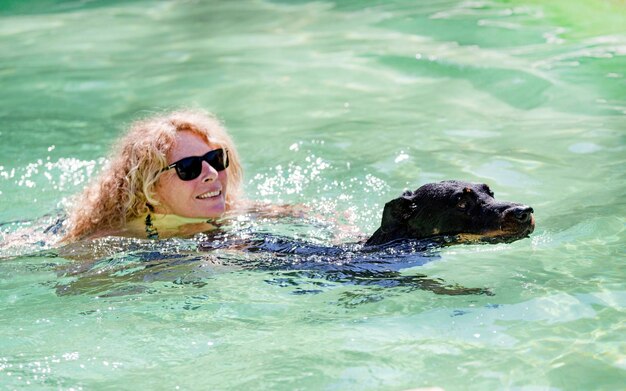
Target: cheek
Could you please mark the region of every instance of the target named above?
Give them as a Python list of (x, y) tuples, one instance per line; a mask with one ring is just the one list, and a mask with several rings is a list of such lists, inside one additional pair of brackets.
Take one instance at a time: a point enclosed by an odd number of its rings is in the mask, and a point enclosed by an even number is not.
[(158, 181), (155, 187), (155, 196), (156, 200), (163, 204), (167, 205), (171, 204), (173, 200), (176, 200), (177, 196), (180, 197), (185, 191), (185, 183), (169, 176), (166, 177), (162, 176)]
[(167, 189), (169, 188), (167, 179), (162, 176), (157, 182), (157, 183), (154, 190), (154, 198), (160, 203), (164, 203), (167, 199), (168, 198)]

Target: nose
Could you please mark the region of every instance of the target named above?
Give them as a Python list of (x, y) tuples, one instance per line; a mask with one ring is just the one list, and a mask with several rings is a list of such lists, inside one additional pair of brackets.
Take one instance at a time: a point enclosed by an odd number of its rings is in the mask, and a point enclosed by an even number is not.
[(509, 212), (518, 221), (522, 223), (525, 223), (531, 220), (532, 214), (534, 212), (533, 208), (525, 205), (520, 205), (512, 208)]
[(202, 181), (205, 182), (211, 182), (215, 180), (218, 176), (219, 175), (217, 171), (209, 164), (205, 161), (203, 161), (202, 164), (203, 165), (202, 172)]

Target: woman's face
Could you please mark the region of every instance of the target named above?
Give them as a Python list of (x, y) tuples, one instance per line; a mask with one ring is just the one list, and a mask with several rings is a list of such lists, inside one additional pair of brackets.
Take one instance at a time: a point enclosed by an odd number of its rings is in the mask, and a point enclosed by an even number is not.
[[(225, 211), (225, 195), (227, 188), (228, 168), (218, 172), (205, 161), (202, 161), (202, 173), (194, 180), (184, 181), (179, 178), (175, 169), (166, 170), (159, 178), (156, 187), (156, 198), (160, 204), (155, 206), (155, 212), (165, 214), (173, 214), (184, 217), (195, 218), (219, 218)], [(201, 156), (212, 150), (219, 148), (219, 146), (209, 144), (197, 134), (187, 131), (179, 131), (176, 136), (176, 141), (167, 155), (168, 165), (190, 156)]]

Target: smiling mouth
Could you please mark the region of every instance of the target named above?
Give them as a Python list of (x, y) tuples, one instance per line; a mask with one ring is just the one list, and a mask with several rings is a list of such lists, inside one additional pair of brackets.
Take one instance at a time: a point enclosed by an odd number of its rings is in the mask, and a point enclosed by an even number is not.
[(196, 197), (198, 199), (204, 199), (213, 198), (218, 196), (222, 194), (221, 190), (217, 190), (215, 191), (204, 193)]

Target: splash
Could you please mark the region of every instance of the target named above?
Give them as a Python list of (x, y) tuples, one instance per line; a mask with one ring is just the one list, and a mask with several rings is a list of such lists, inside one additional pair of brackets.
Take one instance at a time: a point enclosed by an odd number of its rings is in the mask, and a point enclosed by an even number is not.
[(85, 183), (93, 174), (96, 168), (105, 165), (107, 161), (104, 157), (94, 160), (82, 160), (74, 158), (60, 158), (56, 161), (51, 161), (49, 155), (46, 160), (40, 159), (34, 162), (28, 163), (25, 167), (11, 168), (10, 170), (0, 165), (0, 179), (6, 183), (20, 187), (33, 188), (41, 188), (42, 192), (48, 190), (62, 191), (73, 190), (77, 187)]
[[(93, 175), (97, 167), (102, 167), (107, 163), (107, 159), (84, 160), (62, 157), (55, 161), (48, 156), (44, 159), (38, 159), (23, 166), (10, 168), (0, 165), (0, 187), (14, 187), (23, 189), (15, 199), (1, 200), (16, 192), (0, 193), (0, 201), (10, 203), (15, 210), (33, 210), (31, 205), (43, 199), (53, 206), (44, 215), (34, 216), (26, 214), (22, 218), (0, 221), (0, 259), (14, 257), (44, 251), (54, 247), (61, 238), (63, 222), (65, 218), (64, 212), (70, 200), (62, 196), (78, 192)], [(48, 148), (49, 152), (55, 149), (53, 145)]]
[(284, 165), (278, 165), (262, 173), (257, 173), (247, 185), (249, 199), (278, 204), (302, 204), (309, 212), (306, 220), (299, 221), (309, 224), (309, 234), (312, 239), (326, 238), (337, 242), (361, 239), (365, 232), (371, 231), (378, 222), (382, 204), (372, 201), (372, 198), (384, 198), (392, 189), (383, 179), (366, 172), (356, 175), (349, 162), (344, 166), (337, 166), (309, 151), (301, 151), (302, 141), (289, 146), (290, 151), (296, 153), (295, 159)]

